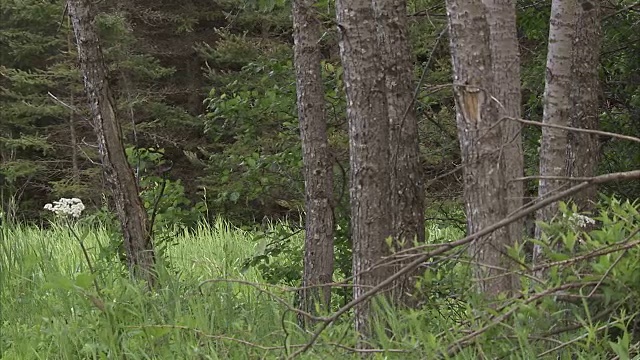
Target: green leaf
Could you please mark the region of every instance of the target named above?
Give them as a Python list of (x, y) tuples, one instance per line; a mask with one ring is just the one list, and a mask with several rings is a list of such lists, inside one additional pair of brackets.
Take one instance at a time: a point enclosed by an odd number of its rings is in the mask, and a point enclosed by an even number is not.
[(57, 274), (51, 274), (47, 277), (47, 281), (45, 285), (46, 287), (59, 289), (70, 290), (74, 289), (74, 283), (68, 278), (59, 273)]
[(86, 273), (81, 273), (76, 276), (75, 281), (75, 285), (83, 289), (88, 289), (92, 286), (93, 280), (94, 278), (92, 274)]

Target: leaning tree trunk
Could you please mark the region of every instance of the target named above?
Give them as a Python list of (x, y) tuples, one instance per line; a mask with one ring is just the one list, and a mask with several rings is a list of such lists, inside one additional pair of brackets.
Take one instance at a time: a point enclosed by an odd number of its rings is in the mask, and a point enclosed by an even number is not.
[[(599, 123), (598, 118), (600, 85), (598, 71), (602, 37), (600, 19), (600, 2), (595, 0), (582, 0), (577, 7), (577, 23), (572, 58), (572, 80), (570, 103), (569, 123), (571, 127), (597, 130)], [(569, 132), (567, 148), (567, 164), (566, 175), (570, 177), (591, 177), (596, 175), (599, 158), (599, 145), (597, 135), (577, 132)], [(573, 200), (580, 211), (592, 211), (597, 200), (597, 187), (593, 186), (573, 196)]]
[[(540, 153), (540, 176), (564, 176), (567, 147), (567, 131), (562, 129), (550, 127), (543, 125), (569, 126), (570, 97), (572, 80), (572, 55), (576, 11), (576, 0), (553, 0), (552, 2), (545, 82), (543, 123)], [(543, 198), (565, 186), (566, 182), (541, 178), (539, 185), (539, 198)], [(540, 210), (537, 214), (537, 221), (550, 222), (557, 212), (557, 204), (553, 204)], [(535, 245), (533, 254), (534, 260), (539, 258), (541, 251), (541, 246)], [(541, 237), (541, 228), (537, 225), (535, 233), (537, 239)]]
[[(382, 281), (388, 273), (388, 269), (378, 265), (389, 251), (385, 241), (391, 234), (391, 221), (389, 189), (389, 127), (387, 115), (384, 75), (376, 39), (376, 28), (373, 9), (370, 0), (336, 0), (336, 6), (338, 27), (340, 31), (340, 45), (347, 99), (347, 115), (349, 122), (350, 165), (351, 171), (350, 197), (351, 205), (351, 225), (353, 249), (354, 299), (358, 299), (368, 290)], [(356, 330), (365, 337), (369, 332), (370, 305), (364, 301), (355, 308), (355, 320)]]
[[(489, 25), (493, 76), (493, 87), (491, 91), (493, 95), (498, 101), (498, 113), (501, 120), (503, 149), (501, 159), (501, 165), (504, 169), (507, 183), (506, 202), (508, 215), (523, 207), (524, 189), (522, 181), (513, 181), (524, 176), (524, 160), (521, 131), (521, 124), (517, 121), (504, 118), (521, 118), (520, 56), (516, 25), (516, 9), (514, 0), (482, 0), (487, 9), (487, 21)], [(509, 235), (512, 245), (521, 240), (524, 232), (524, 224), (522, 219), (509, 224)]]
[[(414, 85), (412, 52), (409, 43), (407, 21), (407, 7), (406, 0), (373, 0), (376, 16), (383, 68), (385, 76), (386, 95), (389, 123), (390, 169), (391, 173), (390, 184), (392, 231), (394, 242), (394, 250), (400, 250), (414, 246), (415, 242), (421, 243), (425, 241), (424, 214), (424, 197), (423, 180), (419, 155), (418, 123), (413, 99)], [(416, 302), (413, 296), (414, 285), (409, 276), (401, 279), (393, 286), (393, 298), (402, 305), (411, 305)], [(404, 262), (399, 262), (398, 267), (403, 266)]]
[[(506, 214), (505, 196), (506, 192), (505, 172), (500, 159), (503, 139), (499, 122), (498, 104), (492, 99), (493, 82), (489, 30), (482, 0), (447, 0), (447, 9), (449, 21), (449, 31), (454, 77), (454, 94), (457, 112), (457, 124), (464, 170), (464, 191), (468, 233), (475, 233), (503, 219)], [(509, 270), (510, 262), (506, 254), (506, 246), (510, 244), (507, 228), (501, 228), (487, 236), (473, 242), (470, 247), (470, 254), (474, 262), (474, 273), (479, 291), (488, 296), (494, 296), (512, 290), (511, 276)]]
[(304, 166), (306, 218), (305, 249), (302, 300), (302, 309), (313, 314), (318, 303), (324, 309), (329, 309), (331, 294), (331, 287), (327, 285), (320, 288), (316, 286), (330, 283), (332, 279), (334, 259), (333, 238), (334, 223), (332, 206), (333, 184), (332, 166), (328, 146), (324, 93), (321, 69), (320, 39), (322, 27), (314, 6), (315, 0), (293, 0), (294, 47), (296, 75), (297, 79), (297, 98)]
[(121, 129), (116, 118), (114, 98), (110, 90), (107, 75), (107, 71), (99, 41), (95, 24), (95, 10), (90, 0), (69, 0), (68, 4), (69, 14), (72, 22), (77, 43), (79, 61), (84, 78), (85, 87), (93, 117), (104, 174), (113, 196), (117, 214), (121, 224), (129, 269), (132, 275), (145, 281), (151, 287), (155, 281), (154, 262), (154, 253), (149, 232), (147, 215), (139, 197), (138, 189), (131, 169), (128, 163), (121, 137)]

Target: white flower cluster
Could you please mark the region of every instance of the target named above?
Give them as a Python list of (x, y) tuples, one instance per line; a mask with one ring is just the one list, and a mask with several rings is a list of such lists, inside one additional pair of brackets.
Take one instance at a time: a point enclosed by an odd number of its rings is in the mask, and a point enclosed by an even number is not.
[(595, 224), (595, 220), (587, 216), (579, 214), (574, 213), (569, 217), (569, 221), (570, 221), (576, 226), (579, 228), (585, 228), (590, 224)]
[(80, 216), (85, 207), (81, 199), (75, 198), (61, 198), (60, 200), (52, 202), (54, 204), (49, 203), (44, 206), (44, 209), (54, 212), (57, 215), (70, 215), (76, 218)]

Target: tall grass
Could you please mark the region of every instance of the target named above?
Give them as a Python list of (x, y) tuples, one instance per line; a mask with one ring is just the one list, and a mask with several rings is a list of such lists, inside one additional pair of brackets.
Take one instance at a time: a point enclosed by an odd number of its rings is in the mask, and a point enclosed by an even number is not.
[[(43, 229), (25, 226), (3, 227), (0, 240), (0, 348), (2, 359), (258, 359), (285, 358), (305, 344), (314, 329), (299, 329), (297, 317), (283, 302), (294, 304), (294, 293), (266, 284), (256, 269), (243, 269), (243, 262), (258, 250), (251, 234), (235, 228), (220, 220), (175, 235), (175, 245), (168, 247), (164, 257), (159, 259), (159, 286), (151, 292), (144, 290), (144, 286), (129, 278), (125, 267), (109, 248), (115, 236), (104, 227), (74, 227), (88, 251), (95, 272), (90, 272), (76, 237), (70, 228), (59, 226)], [(386, 351), (369, 353), (375, 359), (430, 359), (467, 333), (455, 330), (468, 327), (469, 321), (476, 313), (470, 303), (458, 305), (455, 312), (434, 300), (431, 306), (412, 311), (398, 311), (383, 302), (377, 305), (380, 321), (375, 323), (376, 340), (370, 347)], [(316, 345), (301, 357), (305, 359), (356, 359), (362, 355), (352, 351), (356, 340), (348, 314), (329, 327), (320, 337)], [(540, 350), (532, 345), (526, 335), (527, 324), (524, 318), (522, 338), (502, 338), (498, 327), (482, 337), (485, 345), (466, 347), (456, 358), (471, 359), (486, 357), (485, 351), (511, 358), (533, 359)], [(430, 227), (431, 239), (442, 241), (459, 236), (457, 231)], [(303, 241), (301, 235), (293, 241)]]
[[(222, 221), (210, 226), (202, 226), (193, 232), (180, 235), (176, 245), (168, 249), (168, 258), (175, 272), (160, 272), (162, 286), (152, 293), (146, 293), (139, 284), (127, 278), (125, 268), (116, 257), (100, 257), (112, 235), (103, 228), (91, 229), (84, 241), (96, 269), (96, 275), (89, 272), (76, 239), (68, 229), (57, 227), (46, 230), (29, 227), (3, 228), (0, 258), (2, 289), (0, 294), (1, 314), (1, 341), (4, 359), (45, 359), (124, 358), (128, 359), (173, 358), (261, 358), (267, 351), (256, 346), (262, 344), (281, 344), (285, 335), (281, 325), (282, 309), (266, 295), (249, 286), (228, 282), (206, 284), (199, 291), (198, 284), (205, 279), (236, 279), (259, 283), (261, 277), (255, 270), (241, 271), (242, 260), (253, 253), (253, 245), (243, 232), (232, 229)], [(100, 297), (93, 288), (91, 279), (95, 276), (100, 288)], [(88, 229), (76, 228), (79, 234)], [(248, 343), (234, 341), (235, 337)]]

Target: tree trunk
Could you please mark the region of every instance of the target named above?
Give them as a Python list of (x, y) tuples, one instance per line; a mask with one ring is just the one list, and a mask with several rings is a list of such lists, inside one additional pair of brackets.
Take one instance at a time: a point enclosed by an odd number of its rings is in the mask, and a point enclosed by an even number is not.
[[(551, 12), (545, 83), (543, 124), (569, 126), (569, 121), (572, 56), (576, 9), (576, 0), (553, 0)], [(543, 126), (540, 151), (540, 176), (564, 176), (566, 167), (565, 158), (567, 150), (567, 131), (561, 129)], [(540, 179), (538, 197), (543, 198), (565, 186), (566, 182), (556, 180)], [(550, 222), (557, 212), (557, 204), (553, 204), (540, 210), (537, 214), (537, 221)], [(536, 244), (533, 255), (534, 261), (540, 257), (541, 247)], [(537, 225), (535, 233), (537, 239), (541, 237), (541, 228)]]
[[(418, 125), (413, 96), (414, 82), (412, 53), (409, 42), (407, 23), (407, 7), (406, 0), (374, 0), (378, 29), (378, 35), (381, 41), (381, 50), (383, 69), (385, 75), (386, 95), (389, 123), (390, 167), (391, 174), (390, 183), (392, 229), (395, 251), (414, 246), (415, 242), (425, 242), (424, 215), (424, 201), (423, 178), (420, 165), (419, 150)], [(393, 298), (403, 305), (410, 305), (415, 302), (412, 296), (414, 284), (410, 276), (400, 280), (394, 285)], [(398, 268), (404, 264), (399, 263)]]
[[(501, 129), (497, 124), (499, 120), (498, 106), (489, 93), (493, 87), (493, 82), (489, 30), (482, 0), (447, 0), (450, 43), (454, 75), (454, 94), (457, 112), (457, 124), (464, 170), (464, 188), (468, 233), (474, 233), (504, 218), (506, 214), (506, 193), (505, 170), (500, 160), (503, 139)], [(475, 263), (474, 273), (479, 291), (488, 296), (494, 296), (512, 290), (512, 282), (509, 274), (510, 260), (505, 254), (506, 246), (510, 244), (507, 228), (502, 228), (481, 239), (474, 241), (470, 247), (470, 255)]]
[[(577, 20), (572, 59), (572, 77), (573, 81), (571, 86), (569, 122), (571, 127), (598, 130), (599, 94), (600, 90), (598, 69), (601, 46), (600, 2), (593, 0), (582, 0), (577, 7)], [(599, 158), (599, 145), (597, 135), (574, 132), (569, 132), (567, 148), (567, 164), (566, 175), (570, 177), (591, 177), (596, 175)], [(580, 211), (592, 211), (597, 200), (597, 187), (593, 186), (580, 193), (574, 195), (573, 200)]]
[(116, 118), (114, 98), (110, 90), (107, 75), (107, 71), (99, 41), (95, 24), (95, 10), (90, 0), (69, 0), (68, 5), (69, 13), (73, 26), (77, 44), (79, 61), (84, 78), (85, 87), (93, 117), (104, 174), (113, 196), (117, 214), (121, 224), (129, 269), (132, 275), (147, 282), (150, 287), (154, 284), (155, 276), (154, 267), (155, 259), (149, 231), (147, 215), (139, 197), (138, 189), (131, 169), (127, 161), (121, 136), (121, 129)]
[[(506, 117), (521, 118), (520, 58), (519, 47), (517, 36), (515, 0), (482, 0), (487, 9), (487, 20), (490, 31), (490, 40), (493, 76), (493, 83), (492, 94), (498, 101), (498, 112), (500, 120)], [(501, 157), (501, 165), (504, 169), (507, 186), (506, 198), (507, 214), (511, 214), (523, 207), (524, 189), (522, 181), (511, 181), (524, 176), (524, 160), (521, 131), (521, 123), (511, 120), (502, 120), (502, 139), (503, 145)], [(511, 245), (522, 240), (524, 230), (524, 223), (522, 219), (512, 223), (509, 227), (509, 236)]]
[[(76, 131), (75, 111), (71, 111), (69, 117), (69, 124), (71, 148), (72, 164), (72, 177), (74, 186), (78, 186), (80, 183), (80, 176), (78, 160), (78, 146)], [(72, 35), (69, 31), (67, 34), (67, 49), (71, 54), (73, 50), (73, 39)], [(71, 89), (69, 102), (71, 106), (75, 106), (75, 98), (73, 88), (74, 87), (70, 86)], [(69, 19), (69, 25), (71, 25)]]
[(308, 288), (332, 282), (334, 259), (333, 236), (334, 224), (332, 204), (333, 186), (333, 171), (328, 146), (324, 92), (321, 70), (321, 55), (319, 45), (322, 27), (313, 7), (315, 0), (295, 0), (293, 4), (294, 46), (297, 83), (297, 98), (304, 166), (306, 215), (305, 249), (302, 300), (302, 309), (311, 313), (315, 312), (317, 303), (324, 309), (329, 309), (331, 294), (331, 286)]
[[(389, 272), (387, 268), (378, 266), (383, 256), (390, 253), (385, 241), (391, 234), (389, 151), (389, 125), (386, 106), (385, 82), (376, 35), (376, 27), (373, 8), (370, 0), (336, 0), (337, 21), (340, 32), (340, 45), (347, 99), (347, 115), (349, 122), (349, 136), (351, 179), (350, 190), (351, 212), (351, 225), (353, 248), (354, 297), (357, 300), (365, 292), (383, 280)], [(357, 332), (365, 336), (370, 332), (368, 325), (370, 309), (368, 302), (364, 302), (355, 307), (355, 323)]]

